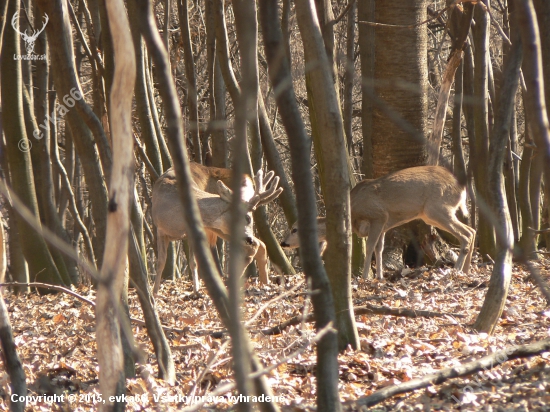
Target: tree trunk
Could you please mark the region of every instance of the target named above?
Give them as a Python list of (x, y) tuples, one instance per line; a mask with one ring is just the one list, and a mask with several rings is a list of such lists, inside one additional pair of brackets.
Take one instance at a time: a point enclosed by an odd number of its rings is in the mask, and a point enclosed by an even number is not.
[[(375, 89), (377, 95), (396, 111), (419, 132), (425, 136), (427, 129), (427, 103), (428, 73), (426, 53), (427, 45), (427, 30), (424, 24), (414, 28), (376, 27), (376, 53), (374, 77), (377, 85)], [(380, 108), (376, 107), (374, 113), (372, 142), (373, 152), (374, 178), (379, 177), (400, 169), (425, 164), (426, 158), (425, 143), (406, 133), (395, 123), (381, 112)], [(426, 20), (426, 10), (427, 2), (424, 0), (408, 1), (397, 6), (391, 2), (376, 2), (376, 22), (401, 25), (415, 24)], [(411, 84), (419, 89), (414, 90), (410, 87), (403, 87), (402, 84)]]
[[(261, 170), (261, 150), (258, 117), (258, 98), (259, 84), (257, 60), (258, 45), (256, 11), (255, 0), (237, 0), (232, 4), (235, 17), (236, 34), (240, 53), (242, 79), (240, 83), (240, 93), (237, 99), (233, 99), (235, 110), (233, 156), (232, 183), (233, 195), (230, 207), (232, 219), (230, 225), (230, 246), (228, 291), (231, 304), (229, 308), (230, 320), (229, 328), (232, 344), (233, 367), (237, 389), (241, 393), (247, 397), (252, 391), (250, 379), (247, 377), (250, 372), (250, 349), (245, 331), (241, 322), (242, 288), (242, 274), (244, 269), (242, 240), (244, 236), (244, 216), (245, 212), (241, 206), (240, 192), (243, 176), (248, 166), (246, 161), (248, 149), (247, 144), (247, 119), (250, 126), (250, 138), (253, 142), (252, 147), (257, 154), (251, 155), (251, 160), (260, 160), (252, 163), (252, 171)], [(251, 411), (250, 402), (239, 404), (238, 411)], [(254, 218), (261, 217), (256, 212)]]
[[(544, 83), (544, 91), (547, 103), (547, 110), (550, 115), (550, 102), (548, 102), (550, 94), (550, 30), (543, 29), (539, 32), (542, 57), (542, 64)], [(550, 24), (550, 2), (543, 0), (534, 0), (534, 4), (536, 12), (539, 27), (547, 28)], [(546, 179), (544, 186), (545, 202), (546, 207), (543, 211), (547, 222), (550, 222), (550, 182)], [(546, 248), (550, 250), (550, 232), (545, 234), (545, 240)], [(546, 225), (548, 229), (550, 223)]]
[[(527, 120), (531, 128), (536, 149), (535, 157), (543, 158), (539, 161), (545, 165), (544, 170), (544, 178), (547, 187), (550, 181), (550, 141), (549, 122), (545, 102), (545, 81), (544, 77), (542, 56), (539, 35), (539, 29), (532, 0), (515, 1), (521, 36), (525, 51), (524, 60), (523, 71), (527, 88), (524, 101)], [(546, 33), (547, 28), (543, 29)]]
[[(217, 57), (220, 63), (222, 73), (234, 106), (237, 106), (237, 102), (240, 98), (241, 91), (230, 63), (228, 47), (227, 33), (225, 25), (223, 2), (219, 0), (214, 0), (214, 9), (217, 47), (216, 50)], [(269, 225), (262, 221), (263, 217), (257, 216), (260, 218), (259, 225), (263, 225), (259, 229), (260, 239), (266, 244), (267, 252), (271, 260), (277, 264), (284, 273), (295, 273), (293, 268), (280, 247)], [(258, 120), (258, 112), (260, 117), (267, 116), (260, 105), (260, 111), (255, 111), (256, 117), (248, 117), (249, 121), (257, 124)], [(278, 175), (281, 180), (287, 180), (284, 174)], [(266, 119), (261, 119), (260, 126), (263, 122), (265, 127)], [(283, 191), (282, 196), (292, 196)], [(250, 156), (246, 160), (251, 164)], [(283, 206), (290, 202), (282, 202)], [(247, 170), (252, 170), (251, 165)], [(276, 170), (279, 174), (282, 170)], [(284, 186), (284, 181), (280, 186)], [(248, 152), (245, 153), (249, 156)]]
[(510, 125), (514, 108), (514, 98), (516, 94), (519, 80), (522, 57), (522, 47), (518, 31), (512, 29), (513, 46), (505, 62), (503, 70), (503, 82), (500, 92), (491, 139), (488, 188), (490, 196), (488, 200), (494, 220), (494, 229), (497, 235), (497, 252), (494, 266), (484, 303), (473, 327), (480, 332), (492, 333), (497, 325), (505, 305), (512, 272), (512, 254), (514, 242), (504, 186), (504, 174), (503, 167), (506, 154), (506, 148), (510, 133)]
[[(480, 7), (475, 7), (474, 14), (475, 25), (474, 34), (474, 97), (476, 104), (473, 109), (473, 115), (475, 123), (475, 142), (469, 146), (472, 148), (471, 161), (473, 165), (477, 199), (480, 210), (479, 226), (476, 231), (479, 245), (479, 251), (484, 261), (487, 255), (494, 257), (495, 247), (494, 231), (487, 213), (490, 213), (488, 205), (489, 193), (487, 185), (488, 179), (488, 172), (487, 167), (489, 156), (489, 132), (488, 117), (489, 113), (488, 102), (488, 91), (489, 39), (489, 15)], [(486, 5), (489, 0), (485, 0)]]
[(124, 362), (121, 343), (120, 328), (120, 317), (124, 314), (120, 306), (120, 299), (124, 291), (126, 260), (128, 253), (128, 239), (130, 227), (130, 213), (134, 187), (134, 168), (131, 108), (136, 71), (134, 48), (127, 47), (132, 41), (129, 24), (126, 15), (126, 11), (122, 0), (110, 0), (106, 5), (116, 64), (110, 96), (109, 116), (112, 130), (114, 159), (110, 189), (107, 234), (105, 241), (105, 253), (101, 270), (96, 302), (96, 316), (97, 322), (96, 335), (100, 373), (100, 390), (106, 402), (98, 407), (100, 411), (124, 411), (125, 402), (110, 402), (109, 397), (123, 394), (125, 390)]
[(147, 333), (151, 341), (157, 359), (159, 374), (159, 379), (165, 379), (170, 385), (174, 384), (176, 379), (174, 362), (168, 342), (164, 333), (160, 319), (153, 303), (147, 279), (147, 273), (143, 258), (139, 251), (139, 247), (133, 229), (129, 235), (129, 256), (130, 276), (132, 284), (135, 289), (142, 308), (145, 324), (147, 329)]
[(313, 3), (304, 1), (296, 4), (297, 20), (304, 45), (305, 63), (313, 68), (306, 72), (306, 83), (312, 131), (318, 162), (322, 190), (327, 216), (327, 249), (324, 255), (325, 263), (333, 292), (339, 341), (339, 349), (344, 350), (349, 344), (354, 348), (358, 348), (358, 337), (351, 298), (351, 242), (350, 203), (349, 198), (350, 182), (344, 133), (338, 98), (334, 85), (332, 65), (327, 55), (320, 28), (315, 18), (315, 9)]
[[(316, 203), (312, 175), (309, 165), (310, 159), (311, 143), (300, 116), (292, 84), (289, 64), (286, 59), (281, 59), (285, 49), (282, 41), (283, 37), (276, 18), (278, 11), (277, 0), (265, 0), (259, 3), (266, 56), (268, 63), (270, 79), (273, 87), (281, 91), (275, 96), (286, 132), (291, 137), (289, 141), (292, 163), (292, 175), (295, 183), (300, 227), (300, 252), (306, 278), (311, 281), (311, 288), (320, 292), (313, 295), (312, 300), (316, 321), (316, 328), (319, 330), (335, 320), (334, 308), (328, 279), (319, 255), (319, 246), (317, 240)], [(334, 333), (328, 333), (319, 342), (317, 348), (317, 406), (319, 411), (341, 411), (338, 393), (338, 385), (337, 338)]]
[[(361, 115), (363, 142), (363, 160), (361, 170), (365, 178), (370, 179), (374, 179), (373, 160), (373, 148), (372, 144), (373, 132), (373, 118), (374, 106), (371, 97), (374, 93), (375, 41), (375, 30), (373, 26), (366, 24), (359, 24), (359, 50), (361, 62), (361, 82), (362, 100)], [(358, 20), (365, 22), (374, 22), (375, 18), (375, 0), (364, 0), (358, 2)]]
[[(428, 71), (426, 54), (427, 46), (427, 30), (424, 24), (415, 25), (426, 20), (426, 0), (417, 0), (401, 4), (397, 7), (390, 2), (377, 2), (374, 13), (376, 23), (404, 26), (416, 25), (415, 28), (377, 26), (375, 35), (376, 51), (373, 76), (376, 80), (376, 87), (368, 83), (364, 87), (364, 96), (375, 91), (370, 97), (376, 104), (373, 110), (372, 127), (367, 125), (372, 131), (372, 177), (376, 178), (397, 170), (425, 164), (427, 159), (426, 144), (428, 109), (427, 105)], [(413, 233), (422, 233), (411, 243), (419, 245), (426, 243), (424, 238), (430, 234), (430, 228), (423, 223), (415, 223), (408, 226), (394, 229), (387, 234), (384, 256), (388, 257), (394, 269), (402, 267), (404, 253)]]
[[(474, 8), (472, 4), (466, 3), (460, 15), (457, 8), (453, 8), (453, 14), (451, 18), (452, 23), (451, 27), (452, 43), (452, 47), (443, 76), (438, 97), (436, 110), (432, 133), (428, 143), (428, 156), (427, 165), (438, 165), (446, 117), (449, 96), (452, 83), (457, 69), (461, 63), (466, 40), (471, 26)], [(458, 176), (461, 182), (465, 182), (466, 174), (462, 172), (462, 176)], [(460, 119), (460, 112), (457, 118)]]

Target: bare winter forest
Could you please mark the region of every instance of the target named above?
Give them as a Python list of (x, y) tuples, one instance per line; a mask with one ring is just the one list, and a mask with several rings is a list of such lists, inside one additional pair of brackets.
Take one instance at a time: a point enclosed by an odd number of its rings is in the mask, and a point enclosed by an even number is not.
[(550, 411), (550, 105), (550, 0), (0, 0), (0, 391), (0, 410), (21, 411), (218, 411), (451, 411)]

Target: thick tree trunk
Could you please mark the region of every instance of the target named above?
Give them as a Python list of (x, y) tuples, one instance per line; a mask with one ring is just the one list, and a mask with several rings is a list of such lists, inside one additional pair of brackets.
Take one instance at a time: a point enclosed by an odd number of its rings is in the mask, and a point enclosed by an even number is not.
[[(366, 179), (374, 179), (372, 138), (373, 136), (373, 117), (374, 107), (371, 97), (374, 93), (374, 72), (375, 62), (374, 58), (375, 50), (375, 30), (373, 26), (366, 24), (359, 24), (359, 50), (361, 62), (361, 84), (362, 98), (361, 115), (363, 142), (363, 159), (361, 171)], [(358, 20), (364, 22), (374, 22), (375, 18), (375, 0), (364, 0), (358, 2)]]
[[(427, 106), (428, 72), (426, 52), (427, 46), (427, 30), (424, 24), (413, 29), (396, 27), (376, 27), (376, 54), (374, 74), (376, 81), (375, 93), (421, 134), (425, 136), (427, 129)], [(406, 133), (391, 119), (381, 112), (380, 107), (374, 108), (372, 141), (373, 149), (373, 177), (379, 177), (400, 169), (425, 164), (426, 158), (425, 143)], [(397, 6), (391, 2), (376, 2), (376, 23), (386, 23), (396, 25), (410, 25), (425, 21), (427, 2), (423, 0), (416, 0), (403, 3)], [(410, 87), (403, 87), (402, 84), (414, 85), (416, 90)]]
[(120, 317), (124, 314), (119, 302), (124, 292), (126, 261), (128, 253), (128, 237), (130, 233), (130, 213), (134, 187), (134, 164), (131, 108), (136, 71), (134, 48), (127, 47), (132, 41), (129, 24), (126, 15), (126, 11), (122, 0), (110, 0), (106, 5), (116, 64), (110, 96), (109, 118), (111, 119), (114, 159), (110, 189), (107, 234), (105, 242), (105, 253), (101, 270), (96, 303), (96, 317), (97, 321), (96, 336), (100, 374), (100, 390), (106, 402), (98, 407), (100, 411), (124, 411), (124, 402), (110, 402), (109, 397), (123, 394), (125, 390), (124, 358), (122, 350), (120, 326)]

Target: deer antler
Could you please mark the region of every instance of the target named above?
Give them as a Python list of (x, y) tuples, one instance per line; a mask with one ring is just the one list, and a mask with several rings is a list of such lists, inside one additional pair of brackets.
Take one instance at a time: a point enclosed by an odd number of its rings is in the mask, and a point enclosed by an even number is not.
[[(278, 176), (275, 177), (274, 171), (270, 171), (264, 176), (262, 170), (259, 170), (254, 178), (255, 186), (254, 194), (247, 203), (247, 207), (249, 211), (254, 211), (257, 207), (268, 203), (278, 197), (284, 189), (282, 188), (278, 188), (279, 178)], [(218, 189), (218, 193), (220, 197), (228, 202), (231, 202), (232, 190), (225, 185), (220, 179), (217, 183)]]
[(259, 170), (254, 178), (255, 184), (255, 191), (253, 196), (248, 203), (249, 210), (253, 211), (259, 206), (266, 204), (278, 197), (284, 189), (282, 188), (278, 188), (279, 178), (273, 171), (268, 172), (264, 179), (263, 171)]

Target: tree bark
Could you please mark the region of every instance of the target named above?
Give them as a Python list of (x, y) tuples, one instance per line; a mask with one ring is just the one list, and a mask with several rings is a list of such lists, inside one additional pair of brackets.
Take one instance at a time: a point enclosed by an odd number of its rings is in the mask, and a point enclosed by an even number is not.
[(109, 115), (112, 131), (114, 159), (110, 188), (108, 221), (103, 264), (101, 269), (96, 302), (96, 316), (97, 322), (96, 335), (100, 373), (100, 390), (106, 402), (99, 407), (100, 411), (124, 411), (124, 402), (110, 402), (109, 397), (123, 394), (125, 390), (124, 360), (122, 350), (119, 318), (124, 314), (119, 302), (124, 291), (126, 260), (128, 252), (128, 239), (130, 227), (130, 214), (134, 183), (134, 169), (132, 123), (131, 109), (136, 70), (134, 49), (126, 46), (132, 42), (131, 34), (123, 0), (110, 0), (106, 5), (109, 25), (113, 43), (115, 66), (110, 97)]
[[(238, 98), (233, 100), (235, 111), (233, 153), (232, 185), (233, 193), (230, 208), (231, 212), (230, 235), (229, 279), (228, 288), (230, 303), (229, 309), (230, 319), (229, 328), (232, 344), (233, 367), (237, 389), (241, 393), (246, 396), (250, 395), (252, 389), (248, 375), (250, 371), (250, 349), (244, 328), (241, 321), (242, 289), (243, 284), (242, 275), (244, 269), (242, 240), (244, 236), (244, 218), (245, 212), (240, 205), (241, 201), (240, 190), (244, 173), (247, 167), (246, 161), (248, 148), (247, 143), (247, 119), (250, 125), (251, 133), (250, 139), (257, 142), (251, 146), (261, 153), (259, 140), (258, 104), (258, 95), (259, 85), (257, 61), (257, 25), (255, 0), (237, 0), (232, 3), (235, 16), (236, 33), (240, 54), (242, 76)], [(238, 405), (238, 411), (251, 411), (251, 406), (249, 402), (245, 402)], [(259, 155), (260, 164), (252, 164), (252, 171), (261, 170), (261, 154)], [(258, 155), (251, 158), (258, 159)], [(259, 216), (256, 212), (254, 217)]]
[[(363, 158), (361, 171), (366, 179), (374, 179), (373, 160), (373, 148), (372, 144), (373, 130), (373, 118), (374, 106), (370, 97), (374, 94), (374, 72), (375, 62), (374, 58), (375, 50), (375, 31), (374, 27), (366, 24), (359, 24), (359, 36), (358, 40), (361, 63), (361, 86), (362, 98), (361, 115), (363, 142)], [(358, 20), (365, 22), (374, 22), (375, 18), (375, 0), (363, 0), (358, 2)]]
[[(376, 82), (375, 93), (382, 99), (422, 135), (426, 136), (427, 126), (427, 110), (428, 71), (426, 54), (427, 44), (427, 30), (425, 24), (414, 28), (376, 27), (376, 53), (374, 75)], [(425, 143), (406, 133), (391, 119), (382, 113), (379, 107), (374, 108), (372, 141), (373, 149), (373, 164), (374, 178), (405, 168), (426, 164), (426, 148)], [(391, 2), (376, 2), (376, 23), (386, 23), (396, 25), (412, 25), (426, 20), (426, 8), (427, 4), (425, 0), (417, 0), (403, 3), (397, 6)], [(403, 84), (415, 85), (413, 87), (404, 87)]]

